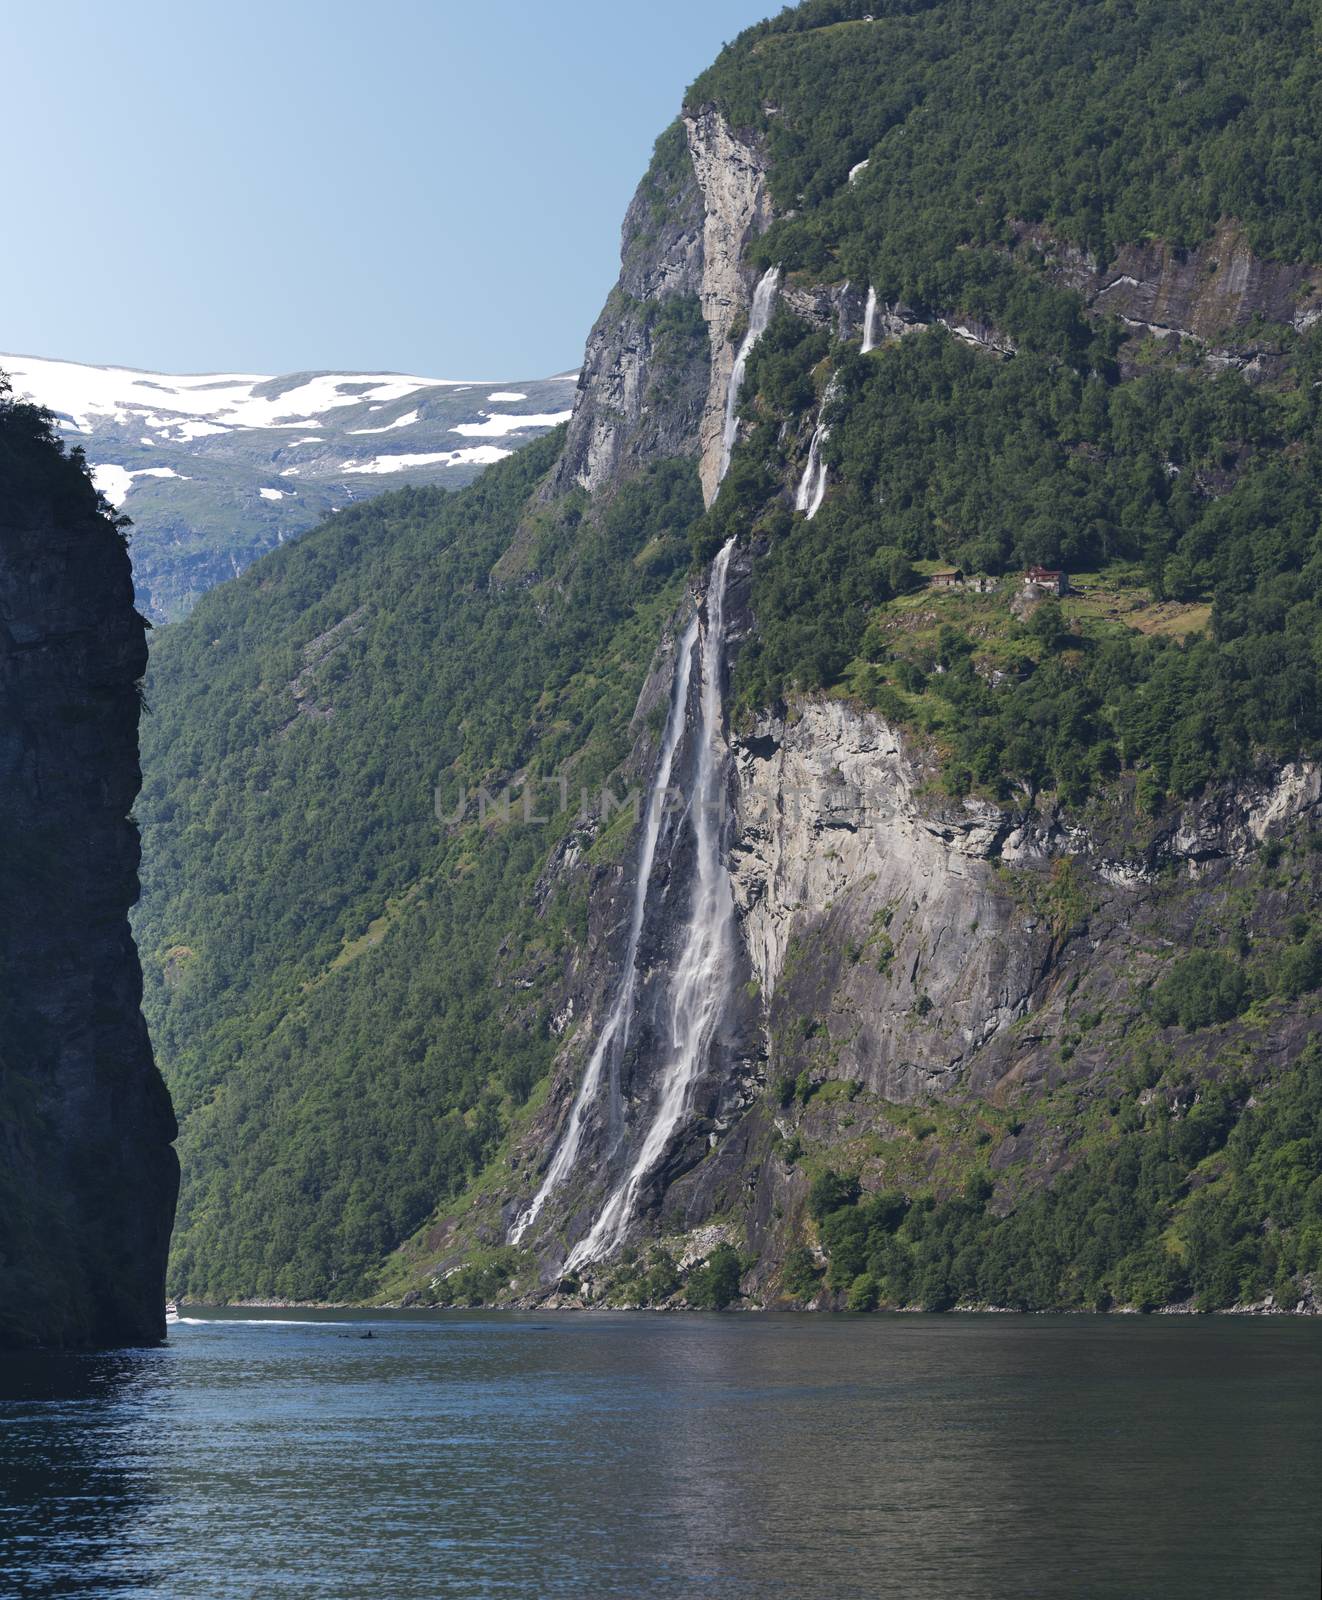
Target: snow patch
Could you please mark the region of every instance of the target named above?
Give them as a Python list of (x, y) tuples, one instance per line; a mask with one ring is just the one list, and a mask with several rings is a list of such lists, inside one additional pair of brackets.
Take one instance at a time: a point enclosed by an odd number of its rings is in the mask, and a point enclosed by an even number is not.
[(446, 452), (378, 455), (370, 461), (346, 463), (342, 470), (347, 474), (387, 474), (419, 467), (476, 463), (486, 465), (506, 458), (514, 452), (489, 445), (483, 445)]
[(171, 478), (186, 481), (192, 481), (170, 467), (161, 467), (131, 470), (115, 463), (96, 463), (89, 468), (95, 486), (109, 503), (116, 508), (122, 505), (133, 487), (133, 480), (138, 477)]
[(555, 413), (522, 415), (500, 414), (484, 414), (485, 420), (479, 423), (465, 423), (456, 425), (449, 431), (462, 435), (474, 437), (498, 437), (533, 427), (545, 428), (552, 427), (569, 420), (572, 415), (571, 410)]
[(528, 396), (524, 393), (511, 391), (494, 391), (486, 396), (488, 402), (501, 402), (512, 403), (526, 400)]
[(96, 487), (108, 502), (116, 508), (123, 504), (132, 486), (132, 477), (127, 469), (119, 465), (104, 463), (91, 465), (91, 476)]
[(268, 487), (259, 487), (258, 494), (266, 501), (279, 501), (287, 497), (292, 497), (292, 491), (283, 491)]
[[(0, 355), (0, 367), (9, 373), (17, 396), (30, 399), (54, 411), (71, 431), (91, 432), (96, 423), (110, 420), (119, 423), (150, 414), (153, 426), (198, 427), (204, 421), (218, 431), (226, 428), (303, 427), (329, 411), (373, 403), (382, 405), (429, 388), (469, 388), (472, 383), (395, 373), (325, 373), (310, 375), (274, 397), (255, 393), (274, 381), (270, 375), (243, 373), (172, 375), (14, 355)], [(191, 424), (181, 421), (188, 416), (199, 420)], [(197, 431), (183, 437), (203, 437)]]
[(399, 428), (411, 426), (417, 423), (419, 419), (419, 413), (416, 409), (410, 411), (386, 425), (376, 428), (363, 428), (347, 430), (350, 435), (380, 434)]
[(202, 421), (185, 422), (173, 430), (173, 439), (177, 442), (190, 442), (195, 439), (228, 433), (231, 429), (214, 423)]

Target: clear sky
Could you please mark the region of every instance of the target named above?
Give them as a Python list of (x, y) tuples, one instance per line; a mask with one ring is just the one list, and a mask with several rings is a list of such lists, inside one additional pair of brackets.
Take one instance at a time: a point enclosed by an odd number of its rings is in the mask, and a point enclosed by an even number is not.
[(61, 5), (0, 3), (0, 74), (5, 104), (0, 272), (0, 350), (173, 371), (401, 370), (443, 377), (531, 378), (578, 366), (585, 336), (617, 272), (619, 223), (657, 135), (678, 110), (685, 86), (742, 27), (779, 7), (778, 0), (510, 0), (498, 5), (472, 0), (65, 0)]

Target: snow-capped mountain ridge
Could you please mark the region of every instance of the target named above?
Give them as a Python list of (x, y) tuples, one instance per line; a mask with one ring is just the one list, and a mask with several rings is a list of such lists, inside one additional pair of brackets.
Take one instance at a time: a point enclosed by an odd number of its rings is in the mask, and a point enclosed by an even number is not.
[(15, 395), (48, 407), (68, 442), (83, 446), (101, 492), (134, 521), (133, 552), (140, 604), (157, 621), (181, 616), (208, 586), (232, 576), (265, 550), (302, 532), (344, 504), (414, 481), (457, 486), (569, 416), (576, 372), (536, 381), (445, 379), (390, 372), (309, 371), (275, 376), (249, 373), (172, 374), (19, 355), (0, 355), (0, 370), (9, 375)]
[[(89, 435), (108, 422), (126, 424), (135, 414), (149, 426), (168, 429), (175, 414), (203, 418), (222, 428), (302, 428), (315, 425), (330, 411), (360, 405), (374, 412), (389, 402), (435, 390), (470, 392), (495, 389), (483, 398), (496, 402), (526, 401), (527, 393), (502, 390), (490, 382), (425, 377), (405, 374), (330, 371), (302, 372), (280, 376), (227, 373), (172, 375), (125, 367), (91, 366), (67, 360), (0, 354), (0, 367), (9, 374), (16, 393), (46, 406), (65, 424), (65, 431)], [(552, 383), (576, 382), (577, 372), (547, 380)]]

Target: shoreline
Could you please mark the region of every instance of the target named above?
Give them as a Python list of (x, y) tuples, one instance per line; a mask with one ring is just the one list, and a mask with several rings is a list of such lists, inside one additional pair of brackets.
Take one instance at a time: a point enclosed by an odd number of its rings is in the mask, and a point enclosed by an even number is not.
[(1105, 1309), (1071, 1307), (1023, 1308), (995, 1305), (958, 1305), (942, 1311), (930, 1311), (920, 1306), (880, 1307), (868, 1312), (851, 1312), (844, 1308), (764, 1305), (730, 1305), (719, 1312), (683, 1305), (596, 1305), (520, 1302), (492, 1305), (421, 1306), (393, 1302), (378, 1304), (250, 1298), (220, 1302), (175, 1299), (181, 1315), (188, 1309), (233, 1311), (264, 1310), (375, 1313), (517, 1312), (541, 1315), (586, 1315), (621, 1312), (659, 1314), (830, 1316), (870, 1317), (921, 1316), (1045, 1317), (1056, 1316), (1120, 1318), (1172, 1317), (1311, 1318), (1322, 1316), (1322, 1304), (1310, 1300), (1292, 1309), (1277, 1307), (1271, 1300), (1201, 1311), (1191, 1302), (1176, 1302), (1147, 1311), (1133, 1306), (1116, 1306)]

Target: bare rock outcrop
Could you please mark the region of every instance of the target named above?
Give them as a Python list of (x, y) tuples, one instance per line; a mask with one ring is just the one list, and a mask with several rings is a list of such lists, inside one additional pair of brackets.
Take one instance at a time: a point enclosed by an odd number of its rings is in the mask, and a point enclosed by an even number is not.
[(706, 503), (714, 499), (720, 472), (724, 410), (736, 353), (731, 333), (749, 303), (751, 289), (742, 262), (746, 244), (770, 224), (772, 212), (763, 153), (739, 138), (716, 109), (709, 107), (683, 119), (694, 172), (703, 200), (703, 269), (699, 293), (710, 344), (709, 382), (699, 432), (699, 469)]
[[(731, 869), (744, 940), (765, 1008), (771, 1072), (811, 1070), (860, 1083), (892, 1102), (971, 1090), (988, 1094), (1009, 1075), (1050, 1070), (1049, 1052), (1033, 1063), (1038, 1037), (1061, 1034), (1065, 984), (1085, 985), (1117, 1017), (1137, 1003), (1143, 975), (1174, 924), (1171, 872), (1203, 913), (1255, 861), (1259, 846), (1322, 812), (1322, 768), (1303, 762), (1210, 790), (1143, 835), (1068, 816), (1048, 804), (1020, 810), (944, 798), (926, 764), (884, 720), (840, 701), (808, 700), (786, 717), (764, 717), (736, 743)], [(1014, 1023), (1042, 1013), (1042, 1026), (1015, 1031)], [(818, 1034), (816, 1046), (799, 1021), (807, 1017)]]
[(560, 495), (577, 485), (591, 493), (608, 486), (648, 460), (695, 454), (698, 425), (707, 385), (708, 355), (697, 309), (703, 262), (703, 203), (685, 143), (677, 126), (658, 143), (657, 153), (626, 214), (622, 232), (622, 273), (588, 339), (565, 447), (550, 492)]

